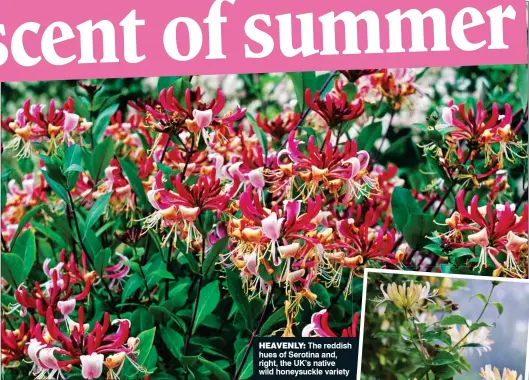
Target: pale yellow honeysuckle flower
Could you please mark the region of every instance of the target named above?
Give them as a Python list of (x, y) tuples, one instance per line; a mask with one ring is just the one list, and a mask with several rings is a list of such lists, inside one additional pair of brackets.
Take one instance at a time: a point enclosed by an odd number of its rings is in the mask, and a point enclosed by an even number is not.
[(388, 284), (385, 292), (383, 283), (380, 288), (384, 297), (377, 300), (380, 304), (387, 301), (393, 302), (398, 307), (406, 311), (412, 311), (424, 301), (431, 301), (431, 298), (437, 294), (436, 290), (430, 293), (430, 285), (427, 281), (424, 285), (415, 283), (412, 281), (405, 283), (398, 285), (395, 283)]
[[(450, 335), (453, 344), (459, 343), (459, 347), (460, 347), (466, 344), (479, 344), (481, 347), (468, 347), (463, 349), (460, 353), (467, 352), (471, 352), (475, 349), (481, 357), (482, 352), (488, 352), (492, 350), (491, 346), (495, 343), (494, 340), (490, 339), (490, 331), (487, 327), (483, 326), (478, 329), (471, 332), (467, 325), (462, 325), (459, 329), (455, 326), (450, 326), (452, 327), (446, 331)], [(471, 326), (471, 321), (467, 319), (467, 324)]]
[(505, 367), (501, 375), (499, 369), (495, 367), (493, 369), (491, 365), (486, 365), (485, 368), (481, 368), (480, 374), (483, 380), (522, 380), (522, 375), (518, 376), (516, 371), (513, 371)]

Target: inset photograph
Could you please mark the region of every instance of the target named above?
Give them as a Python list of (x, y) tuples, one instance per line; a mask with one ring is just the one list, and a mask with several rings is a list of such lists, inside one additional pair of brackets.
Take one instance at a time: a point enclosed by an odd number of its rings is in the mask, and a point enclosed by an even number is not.
[(399, 379), (512, 380), (521, 380), (527, 377), (527, 362), (529, 319), (529, 282), (521, 280), (492, 278), (434, 273), (430, 274), (374, 269), (366, 269), (364, 281), (363, 316), (360, 331), (359, 380), (380, 379)]

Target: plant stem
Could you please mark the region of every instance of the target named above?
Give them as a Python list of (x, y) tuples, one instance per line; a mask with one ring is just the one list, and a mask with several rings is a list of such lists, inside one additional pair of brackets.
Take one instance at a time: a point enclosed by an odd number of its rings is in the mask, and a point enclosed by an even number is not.
[(416, 341), (415, 341), (414, 337), (417, 333), (417, 337), (418, 339), (418, 334), (416, 330), (415, 328), (415, 334), (414, 334), (413, 330), (414, 330), (412, 321), (408, 315), (409, 314), (407, 310), (405, 310), (405, 314), (408, 322), (408, 330), (410, 334), (410, 340), (419, 353), (420, 356), (422, 361), (425, 366), (428, 366), (427, 361), (425, 357), (423, 352)]
[[(170, 264), (172, 252), (173, 245), (175, 244), (176, 236), (176, 232), (168, 248), (167, 258), (166, 265), (166, 269), (169, 273), (170, 269)], [(165, 279), (165, 297), (167, 301), (169, 298), (169, 279)]]
[[(144, 271), (143, 272), (142, 264), (139, 265), (140, 272), (143, 278), (145, 287), (147, 292), (148, 298), (150, 303), (152, 303), (152, 300), (149, 288)], [(137, 255), (137, 251), (135, 246), (133, 247), (135, 255), (136, 257)], [(146, 255), (146, 252), (144, 252), (144, 255)]]
[(192, 156), (194, 152), (193, 153), (195, 142), (195, 134), (193, 134), (191, 143), (191, 147), (186, 156), (186, 159), (184, 167), (182, 172), (182, 176), (181, 180), (183, 183), (186, 177), (186, 172)]
[[(191, 336), (196, 318), (202, 285), (203, 280), (202, 267), (200, 267), (199, 272), (197, 289), (196, 289), (194, 306), (193, 309), (193, 313), (191, 318), (189, 327), (186, 334), (183, 352), (183, 356), (187, 356), (187, 353)], [(206, 240), (204, 237), (202, 240), (202, 247), (200, 260), (201, 264), (203, 261), (202, 259), (205, 253), (206, 247)], [(189, 371), (186, 367), (185, 379), (187, 380), (189, 375)]]
[[(301, 125), (304, 122), (311, 110), (310, 108), (307, 108), (302, 114), (298, 122), (292, 131), (296, 131)], [(330, 82), (335, 76), (337, 73), (337, 71), (332, 71), (329, 75), (322, 87), (321, 86), (320, 92), (322, 92), (326, 89)], [(278, 151), (280, 151), (284, 149), (286, 145), (288, 140), (285, 140)]]
[(261, 328), (264, 322), (266, 313), (267, 313), (268, 307), (272, 298), (273, 286), (270, 289), (265, 303), (263, 309), (263, 311), (256, 327), (253, 331), (240, 363), (238, 368), (232, 380), (237, 380), (241, 374), (243, 368), (252, 347), (253, 340), (256, 336), (258, 332)]
[[(78, 220), (76, 215), (74, 202), (70, 190), (67, 191), (70, 204), (70, 210), (72, 211), (72, 215), (74, 223), (78, 237), (79, 243), (83, 251), (91, 266), (96, 270), (95, 264), (93, 260), (89, 254), (82, 240), (82, 236), (80, 230)], [(113, 305), (112, 301), (113, 297), (110, 288), (101, 274), (101, 280), (107, 293), (110, 298), (110, 304), (112, 308), (115, 312), (119, 319), (121, 318), (120, 314), (116, 307)]]
[(518, 202), (517, 203), (514, 210), (516, 212), (521, 205), (522, 205), (524, 201), (527, 201), (529, 193), (528, 192), (528, 188), (526, 188), (522, 196)]
[[(483, 316), (484, 313), (488, 306), (489, 306), (491, 297), (494, 289), (496, 285), (497, 284), (493, 283), (486, 302), (484, 306), (475, 323), (479, 323), (479, 322)], [(469, 336), (472, 331), (469, 326), (469, 332), (464, 336), (454, 345), (450, 351), (454, 350)]]

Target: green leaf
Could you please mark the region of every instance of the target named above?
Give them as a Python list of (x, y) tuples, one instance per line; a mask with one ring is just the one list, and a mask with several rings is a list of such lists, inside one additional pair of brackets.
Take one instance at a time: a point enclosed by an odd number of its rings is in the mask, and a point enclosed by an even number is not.
[[(177, 90), (177, 86), (175, 82), (178, 82), (176, 81), (182, 77), (180, 76), (165, 76), (163, 77), (159, 77), (157, 84), (157, 92), (159, 92), (163, 89), (169, 88), (171, 86), (175, 86), (175, 90)], [(174, 95), (176, 96), (179, 94), (177, 93)]]
[(344, 91), (347, 95), (347, 101), (350, 102), (354, 100), (358, 92), (358, 90), (357, 86), (353, 83), (348, 83), (343, 86), (342, 91)]
[(469, 299), (473, 299), (474, 297), (478, 298), (485, 303), (487, 302), (487, 296), (481, 293), (479, 293), (474, 295)]
[(455, 369), (448, 365), (444, 365), (440, 366), (436, 366), (431, 368), (432, 371), (438, 378), (443, 379), (448, 379), (452, 378), (457, 375), (457, 371)]
[(449, 334), (444, 331), (440, 329), (439, 330), (433, 331), (428, 331), (423, 334), (422, 339), (427, 342), (432, 343), (438, 341), (439, 341), (449, 346), (452, 344), (452, 340)]
[(275, 325), (281, 322), (286, 319), (285, 311), (285, 307), (283, 306), (274, 312), (263, 324), (259, 332), (260, 335), (264, 335)]
[(465, 325), (467, 324), (466, 320), (463, 316), (459, 315), (450, 315), (441, 320), (440, 323), (441, 326), (458, 325)]
[(137, 274), (135, 273), (128, 279), (123, 289), (121, 298), (121, 302), (123, 303), (133, 294), (139, 289), (143, 286), (144, 283), (142, 278)]
[(391, 205), (395, 224), (398, 230), (402, 232), (404, 229), (408, 221), (408, 217), (412, 214), (422, 214), (422, 210), (420, 206), (413, 196), (410, 190), (399, 187), (396, 187), (392, 194), (391, 201)]
[(403, 230), (402, 231), (405, 239), (412, 248), (417, 249), (421, 248), (429, 242), (428, 236), (435, 230), (436, 226), (433, 220), (433, 216), (427, 214), (412, 214), (408, 216), (408, 221)]
[(34, 167), (34, 163), (32, 157), (27, 157), (29, 158), (20, 158), (18, 162), (18, 167), (20, 168), (21, 172), (25, 174), (29, 174), (33, 173)]
[(24, 215), (20, 220), (16, 231), (11, 242), (11, 245), (14, 246), (19, 235), (24, 227), (28, 224), (35, 214), (36, 214), (45, 206), (41, 205), (37, 205), (39, 206), (34, 207), (24, 214)]
[(102, 178), (104, 171), (108, 166), (114, 154), (113, 142), (111, 137), (107, 137), (100, 143), (95, 146), (93, 154), (91, 157), (90, 174), (94, 182), (98, 182)]
[(224, 237), (216, 242), (210, 250), (207, 255), (204, 261), (203, 266), (203, 274), (206, 275), (210, 273), (213, 269), (217, 260), (218, 256), (221, 254), (226, 253), (229, 240), (229, 237)]
[(255, 133), (262, 148), (265, 156), (265, 158), (267, 158), (268, 150), (268, 142), (267, 137), (265, 133), (260, 127), (257, 123), (257, 122), (251, 113), (247, 112), (246, 115), (250, 122), (251, 123), (253, 132)]
[(226, 277), (228, 290), (230, 294), (233, 299), (238, 311), (240, 312), (246, 322), (246, 326), (250, 331), (253, 327), (253, 322), (251, 306), (249, 301), (243, 289), (242, 281), (238, 273), (226, 268)]
[(467, 248), (458, 248), (449, 253), (449, 257), (452, 259), (468, 256), (472, 256), (473, 254), (471, 250)]
[(63, 200), (67, 203), (69, 202), (68, 194), (67, 191), (64, 186), (50, 177), (47, 170), (42, 170), (41, 172), (46, 180), (46, 181), (52, 190)]
[(363, 150), (370, 151), (373, 147), (377, 139), (379, 139), (382, 135), (382, 122), (376, 122), (363, 127), (359, 135), (356, 139), (357, 145), (359, 150)]
[(529, 88), (528, 79), (528, 68), (526, 64), (517, 65), (517, 85), (516, 87), (519, 92), (520, 98), (521, 107), (525, 110), (527, 110), (528, 100), (528, 86)]
[[(250, 350), (245, 361), (243, 368), (240, 373), (239, 379), (242, 380), (249, 379), (253, 374), (253, 348), (250, 348)], [(242, 360), (245, 351), (247, 346), (244, 346), (237, 356), (236, 360), (237, 368), (238, 368)]]
[(24, 280), (23, 276), (24, 270), (24, 263), (22, 259), (17, 254), (8, 252), (2, 252), (1, 257), (1, 272), (2, 276), (13, 288), (17, 288)]
[(213, 376), (214, 379), (226, 380), (230, 380), (230, 377), (227, 372), (226, 372), (222, 369), (216, 364), (207, 360), (202, 357), (199, 357), (199, 361), (210, 371)]
[(175, 358), (180, 359), (182, 356), (184, 345), (184, 340), (182, 336), (178, 332), (173, 329), (169, 327), (161, 327), (161, 336), (165, 344), (171, 353)]
[(287, 74), (293, 82), (294, 91), (297, 99), (297, 103), (295, 107), (295, 112), (299, 113), (303, 112), (304, 106), (304, 93), (305, 89), (303, 81), (303, 73), (299, 72), (293, 72)]
[(94, 140), (95, 142), (99, 142), (103, 136), (106, 129), (109, 125), (111, 116), (118, 110), (120, 104), (113, 104), (105, 109), (101, 112), (99, 114), (92, 127)]
[(85, 170), (80, 166), (81, 162), (81, 150), (79, 145), (74, 144), (65, 149), (65, 156), (63, 162), (62, 170), (65, 175), (66, 179), (66, 186), (69, 191), (74, 188), (76, 184), (79, 177), (79, 173)]
[(125, 175), (128, 179), (137, 197), (137, 201), (139, 208), (143, 208), (147, 203), (147, 198), (143, 184), (137, 173), (139, 172), (138, 167), (133, 163), (127, 159), (121, 159), (120, 164), (123, 170)]
[(149, 286), (153, 285), (159, 282), (159, 281), (163, 279), (174, 280), (174, 277), (171, 273), (164, 269), (157, 269), (152, 272), (146, 274), (148, 280)]
[(101, 277), (103, 276), (105, 268), (107, 267), (111, 256), (111, 252), (110, 248), (105, 248), (107, 249), (102, 250), (96, 254), (96, 256), (94, 262), (96, 273)]
[[(156, 326), (150, 329), (142, 332), (136, 337), (139, 339), (139, 344), (136, 349), (139, 353), (137, 356), (137, 365), (142, 366), (148, 367), (146, 364), (150, 362), (149, 357), (152, 353), (154, 349), (153, 344), (156, 330)], [(126, 360), (122, 372), (125, 378), (134, 378), (138, 371)], [(152, 368), (147, 368), (147, 370), (152, 370)]]
[(35, 262), (36, 258), (36, 246), (35, 237), (32, 231), (29, 229), (22, 233), (16, 243), (12, 248), (12, 252), (17, 254), (23, 261), (24, 265), (24, 269), (22, 275), (23, 281), (26, 280)]
[[(151, 305), (149, 308), (149, 312), (155, 319), (163, 324), (168, 324), (172, 319), (180, 328), (182, 332), (186, 331), (186, 326), (183, 320), (178, 316), (169, 310), (165, 306)], [(167, 301), (164, 305), (168, 303), (171, 303), (171, 301)], [(189, 309), (184, 310), (189, 312)]]
[(35, 228), (36, 231), (41, 233), (43, 236), (52, 240), (59, 245), (59, 248), (65, 248), (66, 244), (64, 240), (59, 233), (55, 232), (53, 228), (47, 225), (46, 226), (34, 221), (30, 224)]
[(137, 356), (138, 361), (136, 362), (142, 366), (149, 355), (152, 348), (156, 330), (155, 326), (154, 328), (143, 332), (138, 335), (140, 342), (136, 350), (140, 353)]
[(217, 280), (206, 285), (200, 292), (200, 298), (198, 304), (195, 321), (192, 330), (194, 334), (197, 328), (201, 325), (205, 318), (213, 312), (217, 306), (220, 300), (219, 282)]
[(480, 329), (484, 327), (489, 328), (493, 327), (493, 326), (485, 322), (481, 322), (477, 323), (472, 323), (469, 328), (470, 328), (470, 331), (475, 331)]
[(493, 302), (491, 303), (497, 310), (500, 317), (502, 315), (504, 311), (504, 307), (502, 303), (500, 302)]
[(431, 243), (431, 244), (426, 245), (422, 248), (429, 251), (433, 253), (438, 256), (445, 256), (444, 252), (443, 254), (443, 249), (440, 245), (435, 243)]
[(456, 361), (457, 357), (445, 351), (440, 351), (435, 357), (432, 361), (432, 364), (436, 366), (442, 366), (440, 365), (450, 364)]
[(112, 193), (107, 193), (96, 200), (87, 215), (85, 223), (86, 228), (90, 228), (96, 223), (99, 218), (104, 212), (107, 206), (112, 195)]
[(3, 170), (1, 176), (1, 185), (2, 187), (0, 192), (1, 194), (1, 210), (3, 213), (6, 204), (7, 202), (7, 185), (9, 181), (12, 170), (13, 169), (7, 169)]
[(426, 374), (430, 371), (430, 367), (419, 367), (410, 374), (407, 377), (410, 379), (420, 379), (424, 378)]

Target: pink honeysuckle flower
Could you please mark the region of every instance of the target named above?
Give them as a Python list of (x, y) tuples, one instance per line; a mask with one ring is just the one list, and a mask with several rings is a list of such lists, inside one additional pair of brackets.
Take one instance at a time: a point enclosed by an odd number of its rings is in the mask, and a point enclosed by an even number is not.
[(194, 111), (193, 109), (193, 114), (194, 120), (201, 129), (204, 128), (208, 127), (211, 123), (213, 119), (213, 111), (210, 109), (203, 111), (195, 109)]
[(276, 248), (277, 242), (281, 234), (281, 229), (285, 218), (278, 218), (276, 213), (272, 212), (270, 215), (261, 221), (264, 235), (271, 240), (271, 253), (274, 265), (278, 265), (281, 263), (281, 259), (276, 256)]
[(57, 302), (57, 305), (60, 312), (65, 317), (72, 313), (75, 308), (76, 304), (76, 300), (73, 298), (65, 301), (61, 301)]
[(248, 173), (248, 177), (251, 184), (251, 185), (257, 189), (263, 189), (265, 186), (265, 179), (262, 173), (262, 169), (254, 169)]
[[(338, 337), (329, 327), (328, 322), (329, 315), (327, 310), (324, 309), (319, 312), (313, 314), (311, 319), (311, 323), (304, 327), (302, 334), (303, 337)], [(352, 326), (343, 330), (341, 336), (344, 337), (357, 337), (357, 330), (360, 314), (355, 312), (352, 322)]]
[(300, 150), (301, 142), (294, 139), (295, 130), (289, 135), (286, 148), (277, 154), (277, 163), (280, 167), (285, 165), (285, 157), (289, 160), (292, 167), (292, 175), (298, 177), (306, 183), (304, 187), (308, 196), (317, 193), (324, 194), (329, 192), (337, 196), (342, 187), (344, 183), (346, 187), (343, 202), (347, 203), (354, 197), (362, 195), (369, 196), (370, 190), (378, 187), (376, 179), (371, 178), (367, 170), (370, 158), (369, 154), (365, 151), (357, 151), (356, 141), (352, 140), (347, 140), (341, 151), (331, 143), (332, 131), (328, 130), (321, 148), (316, 144), (314, 136), (310, 136), (306, 145), (307, 155)]
[(306, 89), (304, 97), (308, 107), (321, 116), (330, 127), (336, 127), (342, 124), (343, 122), (357, 118), (363, 114), (364, 110), (364, 104), (362, 99), (358, 98), (348, 101), (346, 92), (334, 93), (327, 93), (322, 100), (320, 91), (316, 91), (313, 99), (310, 89)]
[[(487, 256), (491, 259), (496, 267), (494, 275), (498, 275), (504, 270), (508, 275), (518, 277), (523, 276), (524, 270), (520, 266), (520, 250), (527, 250), (524, 241), (527, 237), (528, 210), (527, 203), (523, 204), (521, 215), (517, 215), (515, 208), (510, 204), (503, 204), (495, 205), (490, 202), (483, 206), (479, 206), (479, 199), (477, 195), (472, 198), (470, 206), (466, 207), (464, 202), (465, 192), (461, 191), (456, 198), (457, 210), (451, 217), (447, 219), (447, 223), (450, 228), (449, 232), (440, 236), (446, 246), (451, 248), (470, 247), (480, 247), (480, 254), (477, 267), (480, 271), (487, 266)], [(506, 261), (501, 265), (497, 256), (501, 253), (506, 254)]]
[(83, 378), (88, 379), (97, 379), (101, 376), (103, 368), (104, 355), (93, 352), (91, 355), (81, 355), (80, 358), (82, 370), (82, 374)]

